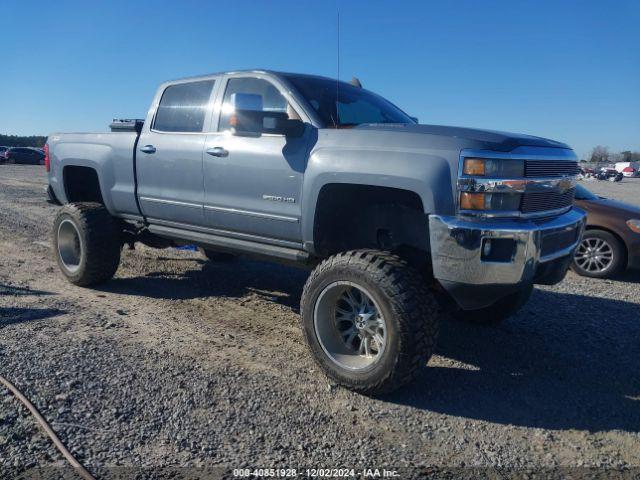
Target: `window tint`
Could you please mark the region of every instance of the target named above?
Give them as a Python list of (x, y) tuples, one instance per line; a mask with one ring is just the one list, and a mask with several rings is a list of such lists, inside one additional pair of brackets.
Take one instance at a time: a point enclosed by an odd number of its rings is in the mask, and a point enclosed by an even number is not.
[(220, 131), (229, 130), (231, 127), (230, 120), (234, 113), (236, 108), (244, 110), (261, 111), (267, 111), (287, 113), (290, 118), (299, 118), (275, 86), (266, 80), (255, 78), (232, 78), (228, 82), (226, 87), (218, 129)]
[(166, 88), (162, 96), (156, 115), (153, 128), (160, 131), (171, 132), (199, 132), (203, 131), (205, 116), (211, 93), (215, 80), (208, 80), (196, 82), (173, 85)]
[(409, 124), (416, 123), (397, 107), (385, 99), (371, 92), (344, 82), (338, 82), (326, 78), (296, 75), (287, 75), (288, 79), (300, 92), (319, 115), (327, 127), (345, 127), (369, 123), (388, 123)]
[(358, 99), (350, 103), (338, 103), (338, 117), (341, 124), (352, 125), (350, 124), (357, 125), (367, 123), (387, 123), (388, 119), (385, 115), (383, 111), (376, 106), (366, 101)]

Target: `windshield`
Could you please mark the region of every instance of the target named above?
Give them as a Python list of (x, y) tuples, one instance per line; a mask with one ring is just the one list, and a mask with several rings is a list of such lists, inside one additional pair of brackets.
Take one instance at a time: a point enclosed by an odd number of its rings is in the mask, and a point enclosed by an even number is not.
[(575, 196), (576, 200), (596, 200), (599, 198), (581, 185), (576, 185)]
[(415, 122), (401, 110), (385, 99), (371, 92), (344, 82), (337, 82), (330, 79), (297, 75), (286, 75), (287, 78), (305, 98), (321, 118), (324, 124), (330, 128), (350, 127), (362, 124), (381, 123), (410, 124)]

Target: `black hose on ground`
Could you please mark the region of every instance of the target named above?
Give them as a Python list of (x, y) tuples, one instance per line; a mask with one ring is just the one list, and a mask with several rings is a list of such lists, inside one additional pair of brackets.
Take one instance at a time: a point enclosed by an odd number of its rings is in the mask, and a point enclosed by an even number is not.
[(66, 459), (76, 470), (81, 477), (86, 480), (97, 480), (93, 476), (71, 453), (66, 447), (48, 423), (33, 404), (10, 382), (5, 378), (0, 375), (0, 382), (19, 400), (26, 406), (33, 415), (57, 448)]

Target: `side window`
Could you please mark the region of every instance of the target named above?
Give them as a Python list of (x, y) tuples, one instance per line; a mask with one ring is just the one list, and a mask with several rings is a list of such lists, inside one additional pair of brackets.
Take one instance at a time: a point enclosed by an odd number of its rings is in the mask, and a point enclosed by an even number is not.
[(227, 83), (223, 101), (219, 124), (218, 131), (225, 131), (231, 128), (231, 119), (236, 109), (255, 111), (265, 111), (278, 112), (287, 114), (289, 119), (300, 119), (298, 115), (288, 103), (285, 98), (274, 85), (265, 80), (257, 78), (231, 78)]
[(208, 105), (215, 80), (207, 80), (195, 82), (172, 85), (166, 88), (162, 96), (155, 118), (153, 126), (155, 130), (167, 132), (202, 132)]

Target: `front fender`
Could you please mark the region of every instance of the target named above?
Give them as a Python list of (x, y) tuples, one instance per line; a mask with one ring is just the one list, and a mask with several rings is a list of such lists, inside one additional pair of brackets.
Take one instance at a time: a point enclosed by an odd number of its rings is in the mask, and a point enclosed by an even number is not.
[[(335, 148), (327, 147), (314, 150), (311, 154), (304, 177), (302, 215), (302, 237), (306, 248), (313, 252), (313, 236), (317, 202), (320, 192), (325, 185), (336, 183), (388, 187), (411, 191), (420, 197), (425, 213), (435, 213), (452, 214), (455, 206), (452, 187), (453, 182), (449, 158), (435, 154), (428, 154), (420, 151), (398, 150), (380, 151), (380, 149), (354, 148)], [(459, 152), (448, 152), (456, 159)]]

